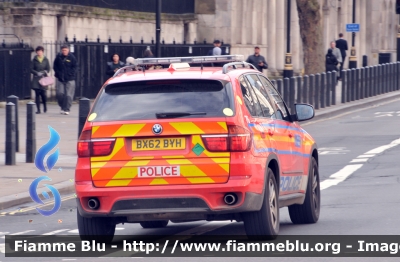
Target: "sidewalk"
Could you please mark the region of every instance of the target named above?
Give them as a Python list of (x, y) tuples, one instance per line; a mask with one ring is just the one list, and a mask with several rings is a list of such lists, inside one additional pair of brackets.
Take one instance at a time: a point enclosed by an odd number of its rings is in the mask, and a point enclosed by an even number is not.
[[(58, 146), (60, 150), (60, 157), (54, 168), (47, 174), (38, 170), (33, 163), (25, 163), (26, 118), (26, 104), (20, 104), (19, 109), (20, 151), (17, 153), (16, 166), (5, 166), (5, 129), (4, 125), (5, 121), (5, 109), (0, 107), (0, 210), (30, 202), (32, 201), (28, 193), (29, 187), (32, 181), (39, 176), (49, 176), (53, 181), (46, 181), (46, 184), (50, 184), (55, 186), (60, 191), (61, 195), (66, 194), (70, 194), (74, 192), (74, 171), (76, 163), (76, 145), (78, 133), (78, 104), (73, 104), (71, 114), (67, 116), (59, 114), (59, 109), (57, 105), (53, 104), (48, 105), (48, 113), (36, 115), (36, 128), (37, 150), (49, 140), (49, 136), (48, 125), (52, 127), (62, 136)], [(400, 91), (397, 91), (365, 99), (343, 104), (340, 103), (340, 82), (337, 87), (337, 105), (317, 110), (315, 118), (309, 121), (310, 122), (328, 118), (353, 111), (358, 109), (372, 106), (397, 99), (400, 99)], [(48, 189), (44, 188), (38, 190), (38, 193)]]
[[(35, 167), (34, 163), (25, 163), (26, 133), (26, 104), (21, 103), (19, 106), (19, 151), (16, 155), (16, 166), (5, 166), (5, 108), (0, 108), (0, 145), (0, 210), (16, 205), (22, 204), (31, 201), (28, 191), (31, 183), (34, 179), (40, 176), (49, 176), (53, 181), (46, 181), (45, 184), (55, 185), (61, 194), (65, 193), (73, 193), (73, 187), (74, 171), (76, 163), (76, 145), (78, 133), (78, 105), (74, 103), (71, 109), (70, 115), (61, 115), (58, 105), (54, 104), (49, 104), (47, 113), (36, 114), (36, 151), (46, 144), (50, 137), (48, 126), (49, 125), (59, 133), (61, 138), (58, 147), (60, 151), (60, 155), (56, 164), (50, 172), (46, 173), (42, 172)], [(41, 192), (47, 188), (43, 188), (44, 189), (37, 192)]]

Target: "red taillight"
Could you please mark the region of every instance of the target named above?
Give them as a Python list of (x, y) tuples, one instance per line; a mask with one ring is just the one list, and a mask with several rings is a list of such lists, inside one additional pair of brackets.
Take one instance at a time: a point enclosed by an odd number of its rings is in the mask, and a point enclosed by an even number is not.
[(77, 152), (79, 157), (105, 156), (110, 155), (114, 147), (115, 141), (115, 139), (96, 139), (92, 140), (91, 137), (91, 130), (87, 130), (83, 131), (79, 139), (77, 147)]
[(228, 126), (228, 135), (206, 135), (202, 136), (203, 141), (208, 151), (213, 152), (229, 151), (232, 152), (241, 152), (248, 151), (251, 147), (251, 133), (243, 127), (237, 126)]

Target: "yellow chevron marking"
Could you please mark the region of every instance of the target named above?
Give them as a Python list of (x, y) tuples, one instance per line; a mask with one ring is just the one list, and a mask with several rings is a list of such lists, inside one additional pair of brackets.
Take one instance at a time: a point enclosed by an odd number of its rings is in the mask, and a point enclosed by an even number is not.
[(106, 162), (95, 162), (91, 161), (91, 167), (93, 172), (94, 169), (98, 169), (96, 168), (100, 169), (106, 165), (108, 163)]
[(157, 178), (153, 180), (152, 181), (150, 184), (151, 185), (163, 185), (168, 184), (168, 182), (161, 178)]
[(186, 157), (184, 156), (162, 156), (163, 159), (175, 159), (173, 158), (178, 159), (183, 159)]
[(118, 152), (118, 151), (124, 147), (124, 139), (122, 138), (117, 138), (115, 144), (114, 148), (112, 152), (109, 156), (99, 157), (92, 157), (91, 160), (94, 161), (110, 161)]
[(129, 179), (125, 179), (127, 180), (110, 180), (106, 185), (106, 187), (110, 187), (125, 186), (130, 185), (128, 184), (132, 181)]
[(208, 177), (207, 175), (196, 166), (194, 165), (187, 165), (185, 166), (180, 166), (180, 173), (181, 173), (183, 177)]
[(221, 127), (227, 131), (228, 131), (228, 129), (226, 123), (227, 122), (218, 122), (218, 123)]
[(204, 134), (205, 132), (192, 122), (179, 122), (177, 123), (170, 123), (170, 125), (174, 127), (176, 130), (182, 134)]
[(125, 137), (134, 136), (146, 125), (144, 124), (124, 124), (111, 136), (116, 137), (120, 137), (118, 136)]
[(170, 160), (166, 160), (169, 164), (174, 165), (190, 165), (193, 163), (187, 159), (172, 159)]
[(224, 169), (228, 174), (229, 172), (229, 164), (219, 164), (220, 167)]
[(211, 179), (212, 178), (207, 177), (203, 177), (205, 178), (186, 178), (193, 184), (209, 183), (214, 183), (216, 182)]
[(149, 164), (150, 160), (142, 160), (140, 161), (130, 161), (127, 163), (126, 163), (124, 167), (132, 167), (145, 166)]
[(100, 169), (101, 168), (92, 168), (91, 170), (92, 178), (95, 176)]
[(113, 176), (112, 180), (127, 179), (132, 179), (136, 177), (138, 172), (137, 168), (122, 168)]
[(93, 134), (101, 127), (99, 126), (93, 126), (92, 129), (92, 134)]

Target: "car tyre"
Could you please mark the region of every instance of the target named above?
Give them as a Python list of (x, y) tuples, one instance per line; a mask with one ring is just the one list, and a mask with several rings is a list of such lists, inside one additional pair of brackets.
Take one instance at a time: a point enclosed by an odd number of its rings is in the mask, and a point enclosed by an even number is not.
[(243, 218), (245, 230), (248, 238), (256, 240), (272, 240), (276, 238), (278, 234), (280, 225), (279, 218), (279, 204), (278, 199), (279, 193), (275, 177), (273, 171), (268, 167), (265, 186), (264, 193), (264, 198), (261, 210), (255, 212), (251, 212), (243, 213)]
[(144, 228), (162, 228), (167, 226), (169, 222), (170, 221), (166, 220), (164, 221), (146, 221), (140, 222), (140, 225)]
[(79, 211), (77, 211), (77, 217), (78, 227), (79, 233), (81, 240), (86, 240), (90, 241), (94, 240), (99, 241), (103, 243), (111, 243), (113, 239), (115, 232), (116, 225), (110, 218), (98, 217), (87, 218), (80, 215)]
[(307, 188), (305, 199), (303, 204), (301, 205), (296, 204), (288, 207), (289, 209), (289, 213), (291, 220), (294, 224), (308, 224), (315, 223), (318, 221), (320, 213), (320, 181), (319, 176), (318, 165), (315, 158), (311, 158), (311, 163), (309, 173)]

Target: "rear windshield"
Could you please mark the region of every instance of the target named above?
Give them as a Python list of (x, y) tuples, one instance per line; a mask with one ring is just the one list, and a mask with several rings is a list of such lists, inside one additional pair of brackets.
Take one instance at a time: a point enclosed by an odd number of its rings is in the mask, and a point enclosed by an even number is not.
[(142, 81), (111, 84), (105, 87), (97, 99), (94, 105), (91, 113), (96, 113), (97, 116), (93, 122), (109, 121), (130, 120), (158, 119), (156, 114), (165, 113), (192, 113), (195, 115), (178, 115), (173, 117), (186, 118), (194, 118), (225, 117), (224, 109), (229, 108), (234, 112), (234, 105), (231, 84), (228, 82), (212, 80), (159, 80), (157, 81)]

